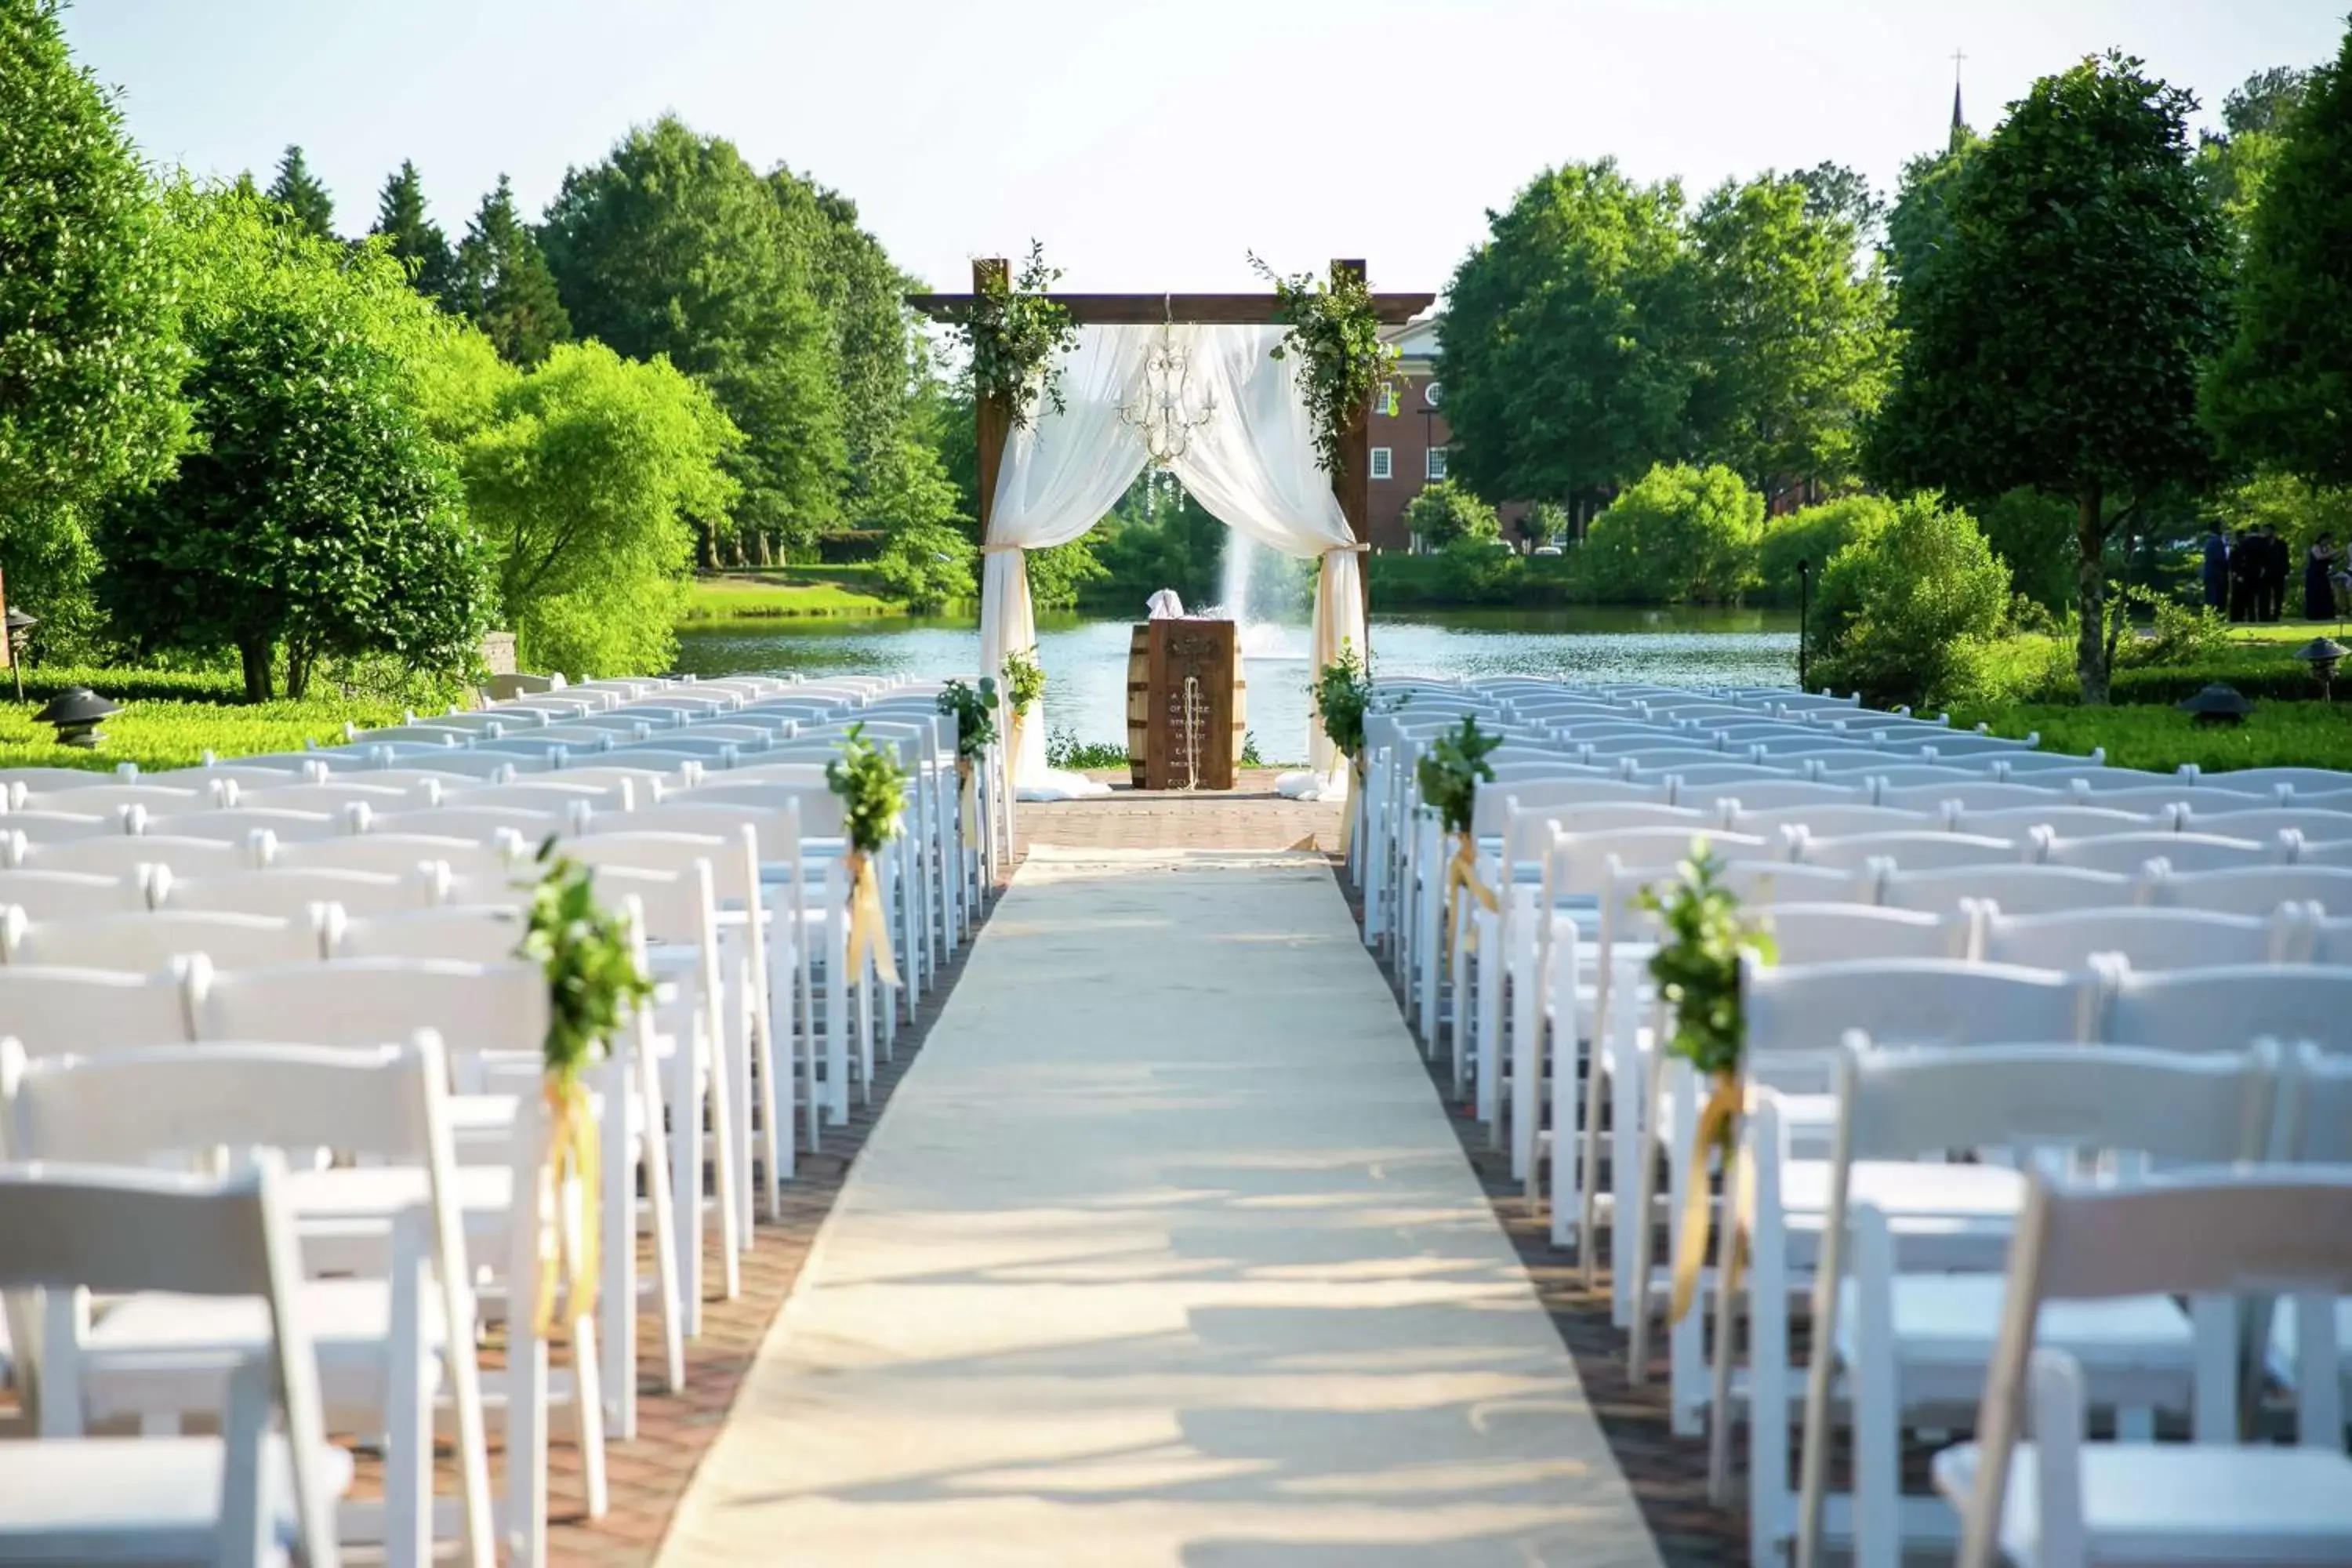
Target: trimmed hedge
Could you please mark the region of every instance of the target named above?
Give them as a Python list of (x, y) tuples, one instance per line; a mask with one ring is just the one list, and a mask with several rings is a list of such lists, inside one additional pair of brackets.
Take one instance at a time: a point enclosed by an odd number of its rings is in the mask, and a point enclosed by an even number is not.
[(2258, 766), (2294, 765), (2352, 769), (2352, 705), (2304, 700), (2262, 702), (2240, 728), (2198, 728), (2188, 715), (2151, 706), (2094, 708), (2049, 705), (2016, 706), (1952, 713), (1955, 728), (1985, 721), (1995, 733), (2017, 737), (2038, 731), (2042, 750), (2084, 753), (2104, 746), (2108, 765), (2170, 773), (2191, 762), (2206, 773)]
[[(136, 668), (43, 665), (26, 667), (24, 687), (27, 701), (46, 702), (61, 690), (85, 686), (117, 702), (158, 701), (244, 703), (245, 690), (241, 675), (235, 671), (181, 671)], [(13, 697), (14, 682), (0, 677), (0, 690)]]

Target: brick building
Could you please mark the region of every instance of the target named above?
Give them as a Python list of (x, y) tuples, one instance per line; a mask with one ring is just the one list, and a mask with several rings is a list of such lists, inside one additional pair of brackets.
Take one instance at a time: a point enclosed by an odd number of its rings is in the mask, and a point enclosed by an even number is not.
[[(1413, 547), (1404, 520), (1404, 510), (1423, 489), (1444, 479), (1450, 433), (1442, 413), (1443, 386), (1435, 378), (1438, 316), (1433, 311), (1402, 326), (1384, 329), (1381, 335), (1401, 351), (1400, 374), (1389, 395), (1373, 408), (1369, 422), (1370, 473), (1369, 533), (1375, 551), (1403, 551)], [(1514, 525), (1527, 509), (1517, 502), (1498, 505), (1506, 537), (1516, 547), (1525, 547)]]

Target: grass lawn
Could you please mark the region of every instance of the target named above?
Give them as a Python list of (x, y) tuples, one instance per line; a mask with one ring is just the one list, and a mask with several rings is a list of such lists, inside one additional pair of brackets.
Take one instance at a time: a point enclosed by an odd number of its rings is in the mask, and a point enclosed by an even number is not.
[(698, 576), (690, 586), (683, 621), (808, 616), (887, 616), (906, 614), (905, 606), (880, 596), (874, 589), (871, 574), (863, 568), (794, 567), (765, 572)]
[(2014, 737), (2038, 731), (2042, 749), (2084, 753), (2104, 746), (2109, 765), (2169, 772), (2192, 762), (2204, 773), (2255, 766), (2300, 765), (2352, 769), (2352, 702), (2259, 701), (2254, 711), (2236, 729), (2201, 729), (2170, 706), (2151, 704), (2099, 709), (2065, 705), (2029, 705), (1952, 715), (1955, 727), (1984, 721), (1997, 733)]
[[(2320, 635), (2335, 637), (2339, 625), (2352, 626), (2352, 620), (2315, 622), (2305, 621), (2297, 616), (2291, 616), (2277, 623), (2256, 623), (2231, 626), (2231, 634), (2233, 640), (2250, 643), (2280, 643), (2291, 647), (2299, 646)], [(2347, 637), (2352, 637), (2352, 630), (2347, 630)]]
[(51, 727), (33, 721), (37, 704), (16, 704), (12, 689), (0, 707), (0, 766), (64, 766), (106, 771), (125, 761), (151, 772), (200, 764), (207, 748), (225, 760), (239, 755), (301, 749), (305, 742), (341, 742), (345, 721), (371, 726), (399, 722), (402, 710), (388, 702), (332, 700), (286, 700), (248, 706), (200, 701), (145, 700), (128, 702), (100, 727), (103, 738), (95, 751), (57, 745)]

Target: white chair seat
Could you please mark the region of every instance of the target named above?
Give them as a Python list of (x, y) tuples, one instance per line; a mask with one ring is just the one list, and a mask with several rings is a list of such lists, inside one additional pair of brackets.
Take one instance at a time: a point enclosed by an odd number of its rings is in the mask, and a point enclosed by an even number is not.
[[(2098, 1563), (2212, 1564), (2216, 1568), (2241, 1568), (2246, 1564), (2341, 1563), (2352, 1558), (2352, 1461), (2342, 1454), (2305, 1448), (2102, 1443), (2082, 1448), (2083, 1517), (2088, 1560)], [(2040, 1562), (2035, 1446), (2021, 1442), (2013, 1452), (1999, 1539), (2009, 1562), (2029, 1568)], [(1937, 1488), (1958, 1508), (1974, 1485), (1979, 1452), (1972, 1443), (1943, 1451), (1933, 1461)]]
[[(131, 1297), (102, 1313), (84, 1341), (82, 1371), (89, 1415), (96, 1421), (148, 1410), (209, 1411), (226, 1406), (228, 1365), (257, 1353), (269, 1342), (266, 1303), (248, 1298), (196, 1297), (158, 1292)], [(334, 1279), (305, 1281), (299, 1288), (300, 1309), (317, 1356), (322, 1400), (330, 1415), (383, 1408), (392, 1331), (390, 1286), (382, 1279)], [(420, 1319), (426, 1343), (436, 1350), (446, 1340), (438, 1292), (427, 1289), (420, 1295)]]
[[(2094, 1301), (2053, 1300), (2043, 1304), (2037, 1320), (2037, 1343), (2071, 1353), (2089, 1375), (2173, 1374), (2185, 1379), (2192, 1370), (2193, 1335), (2189, 1318), (2167, 1296), (2144, 1296)], [(1898, 1275), (1892, 1282), (1894, 1342), (1897, 1360), (1906, 1370), (1916, 1367), (1965, 1371), (1980, 1389), (1998, 1333), (2006, 1290), (2005, 1277), (1993, 1274)], [(1859, 1313), (1856, 1279), (1842, 1280), (1838, 1334), (1840, 1353), (1853, 1365)]]
[[(428, 1202), (427, 1173), (417, 1167), (340, 1167), (290, 1172), (285, 1188), (309, 1265), (319, 1268), (315, 1238), (338, 1231), (379, 1231), (399, 1214), (424, 1206)], [(482, 1222), (488, 1218), (500, 1232), (512, 1205), (511, 1171), (507, 1165), (460, 1165), (456, 1172), (455, 1191), (469, 1239), (488, 1229)]]
[[(1850, 1203), (1872, 1205), (1888, 1215), (1902, 1236), (1995, 1230), (2005, 1236), (2023, 1203), (2026, 1182), (2019, 1171), (1996, 1165), (1864, 1161), (1853, 1163), (1850, 1187)], [(1827, 1216), (1832, 1170), (1829, 1162), (1793, 1161), (1783, 1166), (1781, 1189), (1785, 1217), (1790, 1228), (1818, 1230)]]
[[(215, 1531), (221, 1498), (224, 1445), (216, 1436), (176, 1439), (103, 1438), (9, 1443), (6, 1447), (6, 1485), (0, 1487), (0, 1563), (210, 1563), (216, 1560)], [(277, 1523), (276, 1535), (282, 1550), (295, 1540), (290, 1473), (282, 1437), (266, 1438), (266, 1503)], [(320, 1453), (322, 1478), (339, 1497), (352, 1483), (350, 1455), (331, 1447)]]

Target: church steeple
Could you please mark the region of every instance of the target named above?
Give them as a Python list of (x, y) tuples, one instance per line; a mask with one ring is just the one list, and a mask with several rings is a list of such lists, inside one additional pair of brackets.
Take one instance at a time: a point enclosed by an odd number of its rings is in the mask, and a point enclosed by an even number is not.
[(1961, 82), (1961, 67), (1966, 58), (1964, 52), (1956, 50), (1953, 58), (1955, 64), (1955, 80), (1951, 119), (1948, 142), (1948, 149), (1957, 151), (1969, 129), (1963, 114)]

